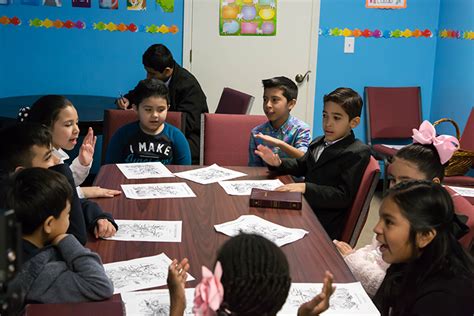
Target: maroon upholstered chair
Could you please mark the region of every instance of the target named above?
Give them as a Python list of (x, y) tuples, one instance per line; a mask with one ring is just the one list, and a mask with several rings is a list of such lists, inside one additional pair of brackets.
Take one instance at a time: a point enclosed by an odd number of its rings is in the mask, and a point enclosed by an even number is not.
[[(474, 151), (474, 106), (471, 110), (470, 114), (464, 129), (460, 138), (460, 148), (467, 150)], [(444, 179), (443, 183), (449, 185), (470, 186), (474, 186), (474, 177), (468, 176), (449, 176)], [(470, 167), (472, 168), (474, 167), (474, 165)]]
[(251, 130), (256, 126), (268, 121), (265, 115), (246, 115), (224, 114), (215, 114), (205, 113), (201, 115), (201, 144), (200, 165), (210, 165), (216, 163), (222, 166), (247, 166), (249, 158), (248, 153), (250, 134)]
[(360, 185), (351, 207), (348, 212), (344, 227), (341, 236), (341, 240), (346, 242), (354, 248), (367, 219), (371, 201), (375, 191), (380, 175), (380, 168), (376, 159), (372, 155), (363, 175)]
[(384, 191), (387, 186), (386, 169), (388, 159), (395, 154), (398, 150), (382, 145), (382, 143), (393, 144), (397, 145), (411, 143), (412, 129), (419, 127), (422, 121), (421, 108), (421, 91), (420, 87), (365, 87), (364, 92), (366, 115), (366, 120), (367, 142), (372, 147), (373, 153), (377, 160), (384, 160)]
[(226, 87), (225, 86), (222, 93), (215, 113), (226, 114), (249, 114), (250, 110), (255, 98), (251, 95)]
[[(108, 109), (104, 111), (103, 141), (102, 146), (102, 162), (104, 161), (108, 144), (110, 141), (114, 133), (121, 127), (127, 124), (138, 120), (137, 112), (133, 110), (126, 110)], [(180, 129), (184, 134), (185, 124), (185, 112), (172, 112), (168, 111), (166, 119), (166, 122)]]

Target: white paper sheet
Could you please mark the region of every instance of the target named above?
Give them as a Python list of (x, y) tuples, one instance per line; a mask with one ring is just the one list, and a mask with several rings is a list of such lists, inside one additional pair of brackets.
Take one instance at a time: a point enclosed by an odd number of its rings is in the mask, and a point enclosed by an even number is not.
[(278, 178), (273, 180), (248, 180), (226, 181), (220, 181), (219, 183), (226, 192), (227, 194), (232, 195), (251, 195), (251, 188), (256, 188), (270, 191), (275, 189), (280, 186), (284, 185)]
[(223, 233), (229, 236), (237, 236), (240, 232), (258, 234), (270, 240), (280, 247), (284, 245), (298, 240), (304, 237), (309, 232), (302, 229), (288, 228), (271, 222), (254, 215), (242, 215), (236, 220), (217, 225), (214, 225), (216, 231)]
[[(170, 298), (168, 289), (160, 289), (158, 290), (150, 290), (146, 291), (122, 293), (121, 296), (125, 306), (127, 316), (168, 316), (170, 312)], [(194, 315), (192, 310), (194, 297), (194, 288), (185, 288), (186, 307), (184, 315)]]
[(136, 184), (122, 184), (121, 187), (125, 194), (127, 198), (134, 199), (144, 199), (167, 198), (175, 198), (196, 197), (196, 196), (189, 186), (183, 182), (177, 183), (158, 183)]
[(174, 177), (173, 173), (168, 169), (160, 162), (148, 162), (146, 163), (132, 163), (116, 164), (121, 171), (127, 179), (140, 179), (153, 178)]
[(177, 173), (173, 174), (178, 177), (202, 184), (208, 184), (217, 182), (237, 178), (247, 175), (244, 173), (221, 167), (216, 164), (206, 167)]
[[(168, 268), (172, 261), (172, 260), (163, 253), (159, 254), (159, 255), (105, 264), (103, 265), (106, 273), (113, 283), (114, 287), (114, 294), (138, 290), (166, 285), (166, 281), (168, 272)], [(192, 276), (188, 274), (187, 281), (195, 280)]]
[(143, 220), (121, 220), (115, 219), (115, 221), (120, 228), (114, 236), (106, 239), (111, 240), (134, 241), (163, 242), (181, 242), (182, 228), (182, 221), (165, 221)]
[(380, 144), (386, 147), (388, 147), (394, 149), (399, 150), (404, 147), (408, 145), (400, 145), (384, 144)]
[[(336, 289), (330, 299), (330, 308), (322, 315), (343, 316), (349, 315), (380, 316), (379, 312), (359, 282), (353, 283), (342, 283), (334, 284)], [(292, 283), (288, 297), (285, 304), (277, 315), (296, 315), (300, 305), (312, 299), (315, 295), (319, 294), (322, 288), (322, 283)]]
[(474, 188), (461, 187), (453, 186), (449, 186), (449, 187), (460, 195), (462, 196), (469, 197), (474, 197)]

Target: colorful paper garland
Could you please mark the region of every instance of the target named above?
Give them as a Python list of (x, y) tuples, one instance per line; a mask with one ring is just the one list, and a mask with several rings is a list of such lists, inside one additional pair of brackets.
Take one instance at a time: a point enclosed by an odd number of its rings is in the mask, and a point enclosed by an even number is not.
[(5, 25), (11, 24), (12, 25), (17, 26), (21, 25), (21, 21), (18, 17), (14, 16), (15, 17), (10, 18), (6, 16), (2, 16), (1, 18), (0, 16), (0, 24)]
[(385, 30), (383, 31), (378, 29), (372, 30), (366, 29), (362, 30), (357, 28), (353, 30), (346, 28), (342, 29), (335, 27), (337, 28), (325, 29), (327, 30), (321, 29), (319, 30), (319, 34), (323, 36), (331, 36), (354, 37), (363, 37), (367, 38), (371, 37), (376, 38), (403, 38), (416, 37), (414, 38), (423, 37), (428, 38), (433, 36), (433, 33), (429, 29), (421, 30), (417, 29), (413, 30), (408, 29), (402, 30), (398, 29), (392, 30)]
[(62, 28), (71, 29), (71, 28), (84, 29), (86, 28), (86, 24), (82, 21), (80, 21), (74, 22), (70, 20), (62, 21), (58, 19), (54, 21), (51, 20), (47, 18), (43, 20), (39, 19), (40, 18), (36, 18), (32, 20), (29, 20), (29, 26), (38, 28), (41, 27), (47, 28), (51, 28), (53, 27), (58, 29)]
[(464, 31), (454, 30), (444, 29), (440, 31), (439, 32), (439, 37), (443, 39), (459, 39), (474, 40), (474, 32), (472, 31)]

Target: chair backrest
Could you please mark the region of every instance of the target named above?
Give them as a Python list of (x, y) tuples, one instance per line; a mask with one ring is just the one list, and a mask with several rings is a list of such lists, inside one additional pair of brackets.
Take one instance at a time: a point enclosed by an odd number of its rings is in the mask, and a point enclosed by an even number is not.
[(362, 179), (352, 205), (348, 212), (342, 233), (341, 240), (346, 242), (353, 247), (355, 246), (365, 223), (367, 219), (371, 201), (375, 191), (380, 175), (380, 168), (379, 164), (375, 158), (371, 155), (370, 160), (362, 177)]
[(474, 106), (471, 110), (469, 117), (462, 133), (462, 135), (460, 139), (460, 147), (463, 149), (467, 150), (474, 151)]
[(253, 128), (267, 121), (266, 115), (244, 115), (222, 114), (213, 114), (205, 113), (201, 115), (201, 142), (200, 165), (210, 165), (216, 163), (223, 166), (247, 166), (249, 158), (248, 153), (250, 133)]
[[(108, 144), (110, 141), (114, 133), (121, 127), (127, 124), (139, 120), (136, 111), (132, 110), (128, 110), (106, 109), (104, 112), (103, 139), (102, 146), (102, 162), (104, 161)], [(184, 134), (185, 130), (185, 112), (174, 112), (168, 111), (166, 119), (166, 122), (180, 129)]]
[(226, 114), (249, 114), (250, 110), (255, 98), (251, 95), (241, 92), (231, 88), (225, 87), (222, 93), (215, 113)]
[(418, 128), (421, 123), (421, 91), (420, 87), (365, 87), (364, 91), (366, 114), (367, 140), (370, 146), (373, 139), (408, 139), (412, 137), (412, 128)]

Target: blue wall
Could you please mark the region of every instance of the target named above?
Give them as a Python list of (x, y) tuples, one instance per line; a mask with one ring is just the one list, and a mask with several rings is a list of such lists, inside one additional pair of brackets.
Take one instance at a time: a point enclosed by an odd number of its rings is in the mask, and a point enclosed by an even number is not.
[[(436, 57), (433, 91), (433, 97), (431, 119), (434, 121), (440, 118), (448, 117), (454, 119), (459, 125), (461, 132), (465, 125), (469, 114), (474, 104), (474, 43), (472, 40), (450, 39), (439, 39), (437, 44)], [(439, 24), (439, 29), (450, 29), (455, 30), (474, 31), (474, 1), (470, 0), (441, 0)], [(444, 123), (437, 128), (438, 132), (454, 135), (454, 128), (447, 123)]]
[[(99, 9), (97, 0), (91, 0), (92, 8), (73, 8), (70, 0), (63, 0), (63, 8), (20, 5), (20, 0), (14, 0), (12, 5), (0, 5), (0, 16), (18, 16), (22, 21), (22, 25), (18, 27), (0, 25), (0, 97), (21, 95), (54, 93), (61, 94), (85, 94), (109, 96), (115, 96), (134, 87), (139, 80), (146, 76), (140, 59), (143, 51), (152, 44), (161, 42), (168, 46), (180, 64), (182, 59), (183, 1), (176, 0), (174, 13), (165, 13), (154, 1), (149, 0), (147, 11), (126, 11), (126, 0), (119, 0), (119, 10)], [(49, 29), (28, 27), (28, 20), (33, 18), (56, 20), (85, 21), (88, 28), (92, 28), (92, 22), (134, 23), (138, 26), (154, 24), (177, 25), (180, 31), (175, 34), (162, 34), (98, 31), (91, 29), (80, 30), (76, 29)]]
[[(429, 38), (401, 38), (397, 39), (355, 38), (355, 54), (344, 54), (343, 50), (344, 44), (344, 37), (320, 36), (318, 46), (317, 76), (315, 100), (314, 135), (322, 134), (321, 122), (322, 102), (323, 95), (340, 86), (351, 87), (362, 95), (364, 86), (421, 86), (423, 110), (423, 117), (428, 119), (430, 114), (436, 46), (436, 36)], [(336, 27), (341, 28), (379, 30), (410, 29), (430, 29), (434, 32), (438, 25), (439, 5), (439, 0), (408, 0), (406, 9), (397, 10), (365, 9), (365, 1), (341, 0), (321, 0), (320, 28), (327, 29)], [(362, 123), (355, 131), (358, 138), (365, 140), (365, 121), (363, 116)]]

